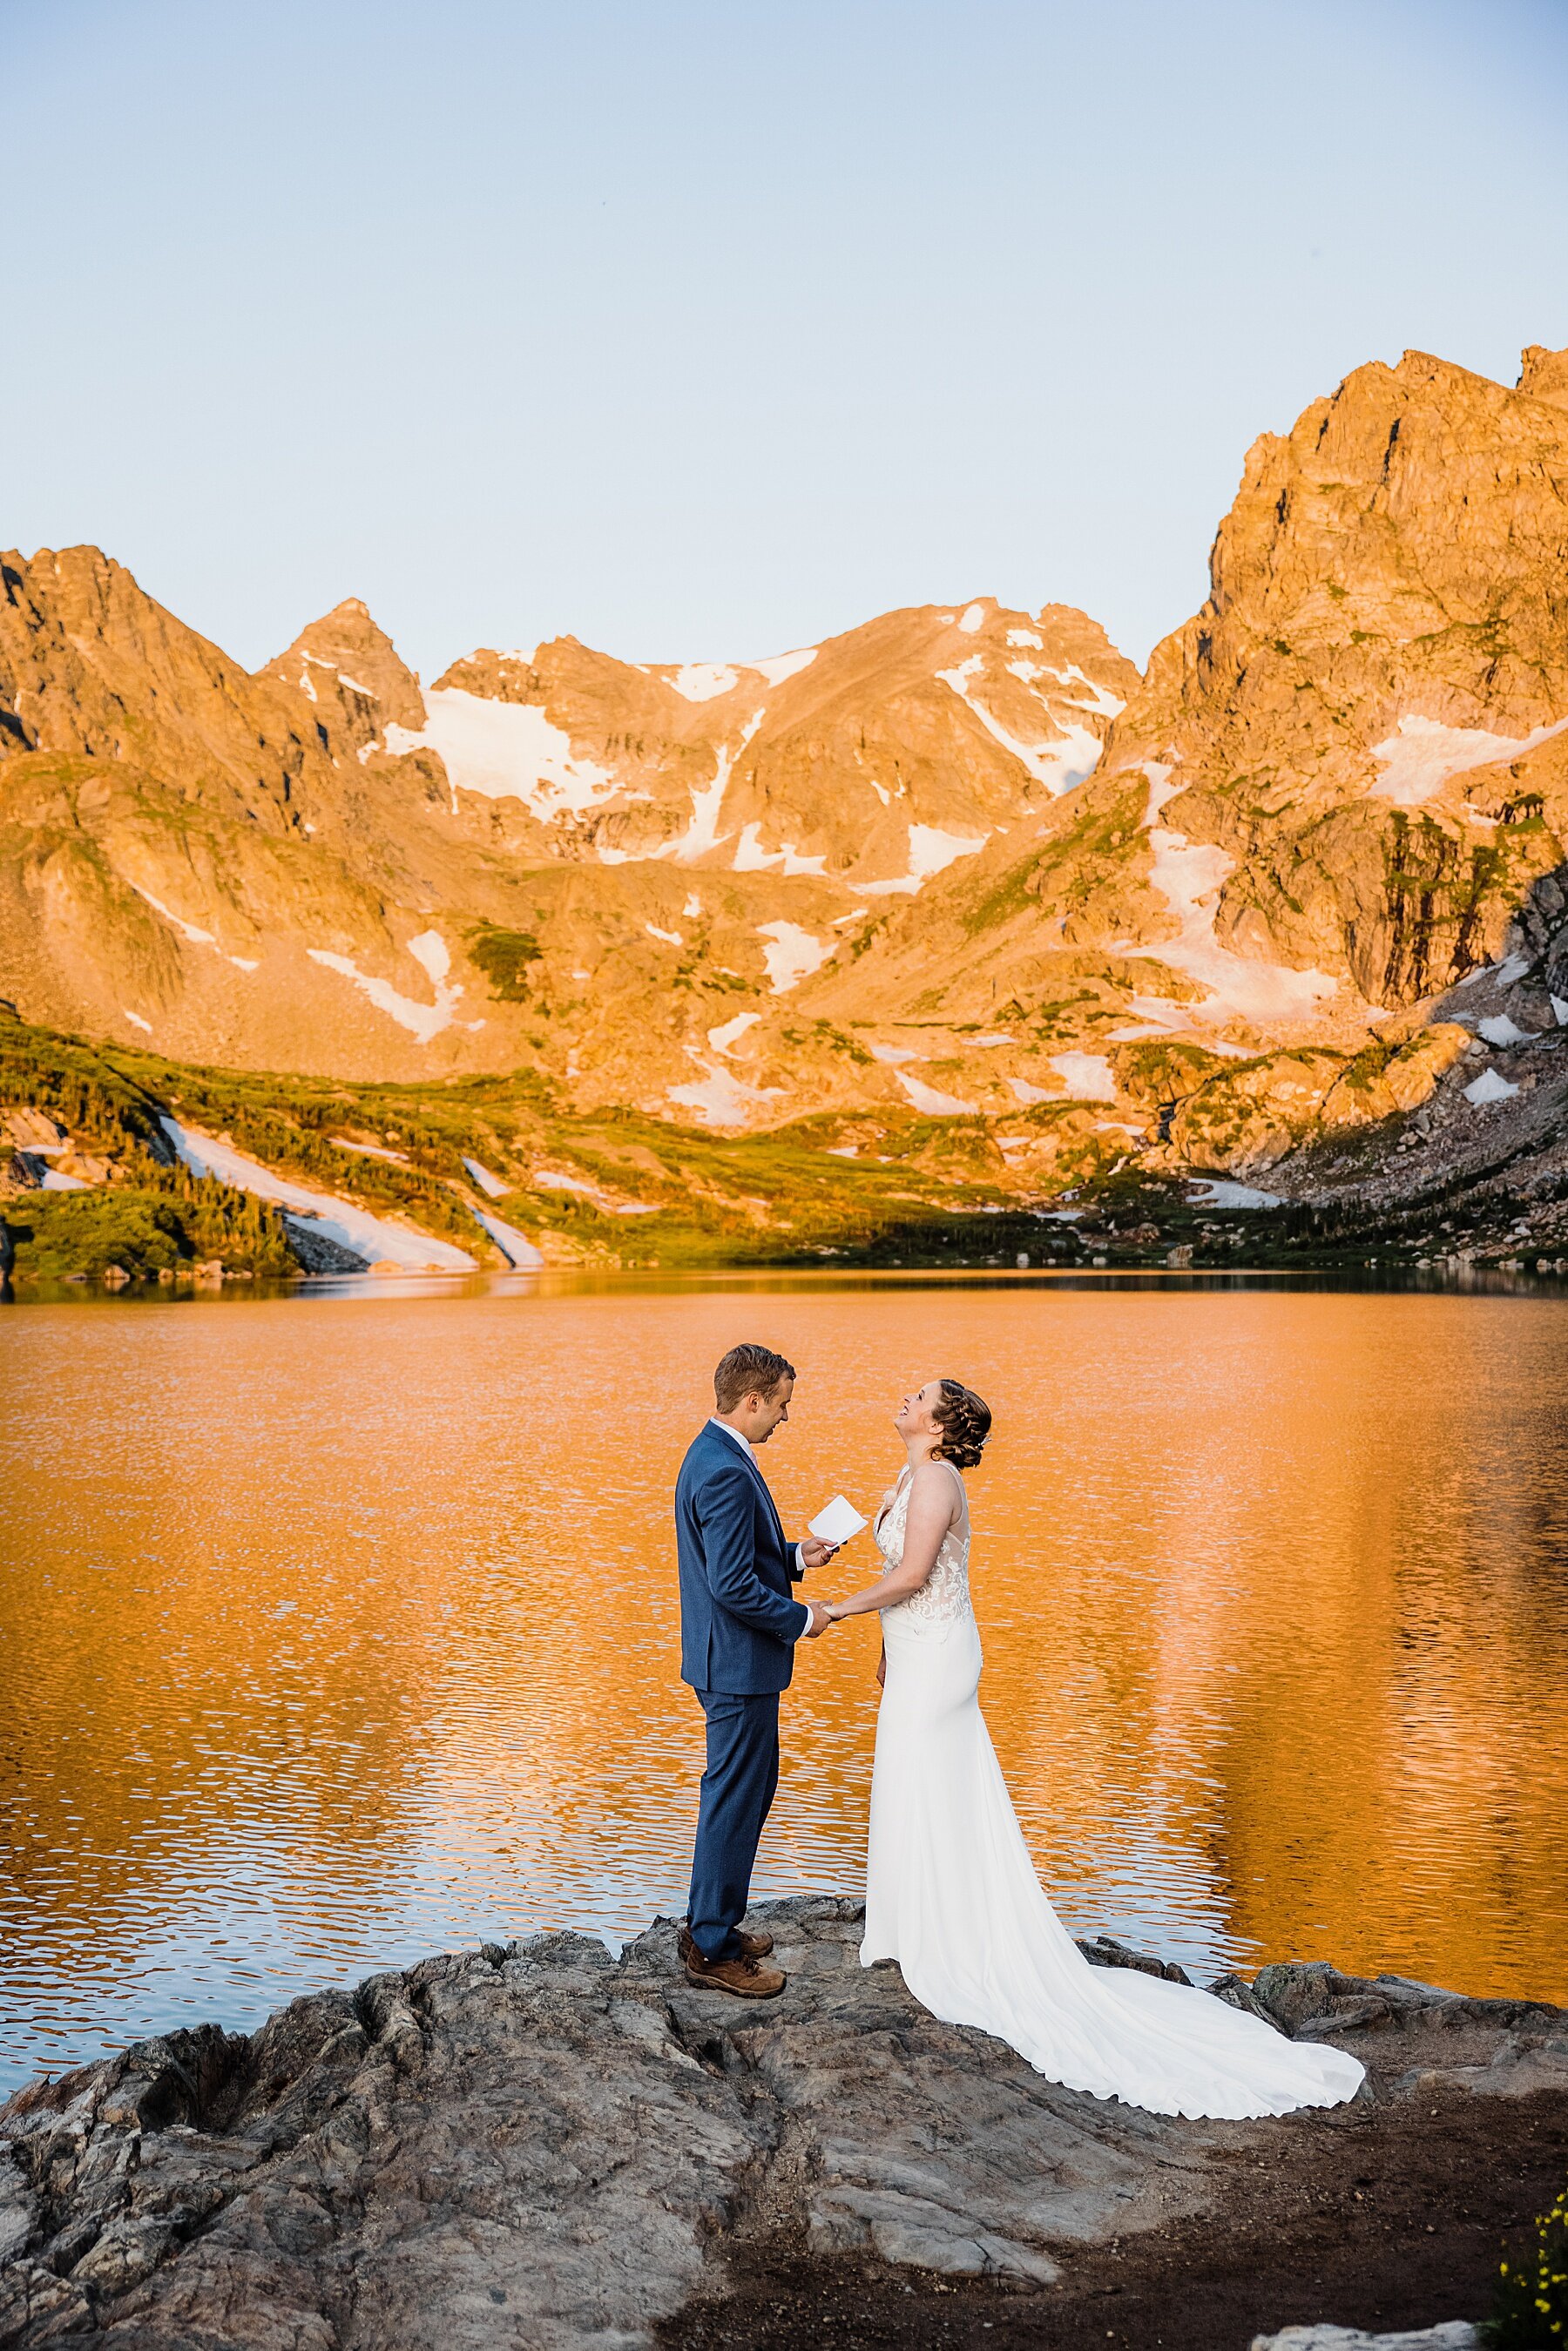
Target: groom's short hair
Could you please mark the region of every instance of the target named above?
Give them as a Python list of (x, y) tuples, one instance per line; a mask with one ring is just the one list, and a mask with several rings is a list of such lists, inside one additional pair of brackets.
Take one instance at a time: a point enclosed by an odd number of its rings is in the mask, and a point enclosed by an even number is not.
[(716, 1368), (714, 1378), (716, 1404), (720, 1414), (733, 1411), (747, 1395), (768, 1397), (784, 1379), (794, 1380), (796, 1369), (781, 1354), (761, 1344), (743, 1343), (731, 1348)]

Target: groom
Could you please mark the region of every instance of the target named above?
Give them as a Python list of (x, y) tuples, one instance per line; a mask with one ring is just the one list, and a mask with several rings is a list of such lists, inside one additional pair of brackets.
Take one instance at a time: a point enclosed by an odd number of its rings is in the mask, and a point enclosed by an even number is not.
[(783, 1357), (758, 1344), (731, 1348), (715, 1372), (716, 1412), (686, 1451), (676, 1487), (676, 1519), (682, 1618), (682, 1678), (694, 1687), (706, 1718), (706, 1747), (687, 1919), (679, 1942), (689, 1981), (743, 1998), (769, 1999), (785, 1988), (785, 1973), (767, 1962), (772, 1936), (742, 1931), (756, 1848), (778, 1784), (779, 1692), (790, 1683), (795, 1643), (820, 1635), (831, 1620), (824, 1607), (791, 1597), (789, 1583), (832, 1557), (835, 1547), (811, 1536), (790, 1547), (754, 1454), (786, 1420), (796, 1372)]

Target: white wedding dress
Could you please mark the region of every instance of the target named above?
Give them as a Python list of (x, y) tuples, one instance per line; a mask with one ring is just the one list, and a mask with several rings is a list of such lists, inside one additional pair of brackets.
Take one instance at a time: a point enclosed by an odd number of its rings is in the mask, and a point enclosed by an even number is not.
[[(1341, 2103), (1354, 2096), (1364, 2074), (1356, 2059), (1325, 2044), (1292, 2043), (1259, 2020), (1201, 1991), (1139, 1973), (1092, 1967), (1059, 1921), (1036, 1876), (977, 1698), (982, 1653), (968, 1592), (969, 1512), (961, 1476), (947, 1463), (962, 1500), (926, 1584), (881, 1614), (887, 1668), (878, 1720), (872, 1792), (862, 1966), (895, 1959), (912, 1992), (937, 2018), (983, 2030), (1006, 2042), (1052, 2082), (1161, 2114), (1240, 2119)], [(873, 1531), (889, 1569), (902, 1559), (910, 1490), (907, 1472)]]

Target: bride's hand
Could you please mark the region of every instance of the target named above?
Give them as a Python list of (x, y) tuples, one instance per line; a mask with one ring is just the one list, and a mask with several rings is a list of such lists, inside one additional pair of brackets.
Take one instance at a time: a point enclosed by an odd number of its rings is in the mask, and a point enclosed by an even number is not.
[(885, 1648), (879, 1656), (879, 1660), (876, 1676), (879, 1687), (885, 1688), (886, 1664)]

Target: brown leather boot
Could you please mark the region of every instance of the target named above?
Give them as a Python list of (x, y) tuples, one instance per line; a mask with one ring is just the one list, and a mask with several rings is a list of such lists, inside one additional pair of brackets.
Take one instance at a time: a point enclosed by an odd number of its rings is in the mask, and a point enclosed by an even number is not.
[[(741, 1952), (749, 1957), (759, 1959), (768, 1956), (774, 1949), (774, 1939), (770, 1932), (764, 1930), (748, 1931), (737, 1927), (735, 1930), (737, 1944)], [(684, 1964), (695, 1949), (688, 1922), (683, 1922), (679, 1929), (678, 1941), (679, 1955)]]
[(741, 1999), (760, 2000), (774, 1998), (784, 1991), (788, 1979), (782, 1970), (744, 1951), (716, 1960), (706, 1959), (694, 1943), (685, 1959), (686, 1980), (695, 1987), (716, 1990)]

